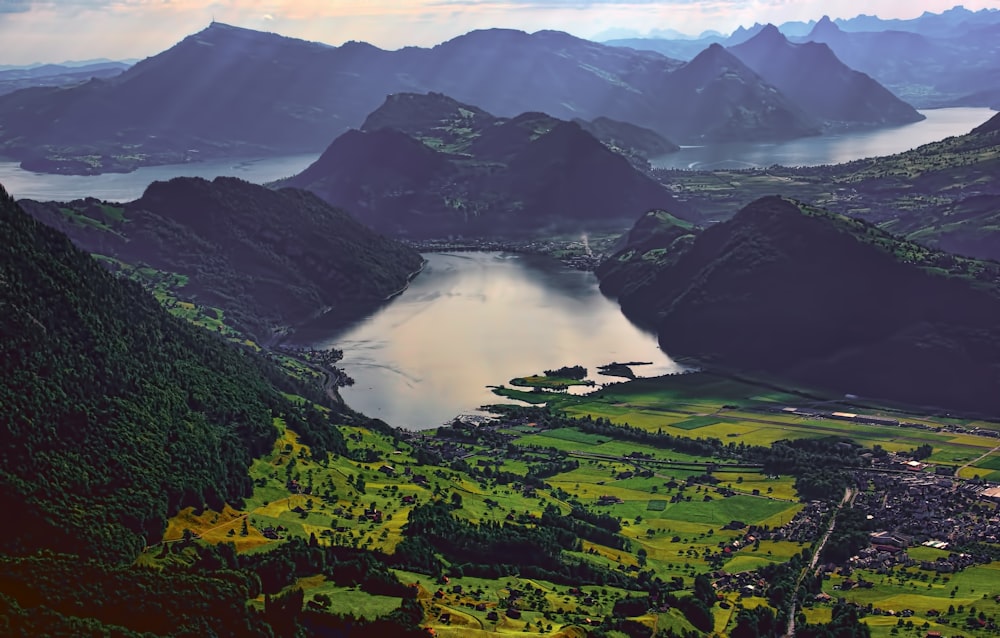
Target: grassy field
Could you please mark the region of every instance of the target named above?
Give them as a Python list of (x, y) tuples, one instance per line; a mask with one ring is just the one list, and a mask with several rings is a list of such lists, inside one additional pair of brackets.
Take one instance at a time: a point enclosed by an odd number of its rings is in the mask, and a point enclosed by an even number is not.
[[(239, 552), (263, 552), (286, 538), (316, 536), (319, 542), (394, 552), (413, 507), (433, 499), (461, 495), (461, 506), (452, 515), (476, 523), (507, 524), (508, 514), (540, 514), (549, 506), (569, 514), (572, 502), (620, 520), (626, 549), (584, 541), (581, 550), (566, 555), (625, 573), (643, 564), (665, 580), (680, 579), (682, 587), (692, 586), (695, 575), (720, 567), (733, 574), (784, 561), (803, 550), (802, 542), (762, 541), (756, 546), (736, 546), (746, 532), (723, 529), (734, 519), (751, 525), (782, 526), (801, 510), (792, 476), (772, 477), (755, 470), (717, 466), (712, 473), (717, 485), (687, 484), (687, 479), (705, 474), (704, 458), (588, 433), (571, 426), (546, 431), (525, 422), (500, 432), (514, 436), (509, 453), (497, 454), (496, 448), (467, 446), (463, 462), (525, 476), (549, 458), (548, 448), (566, 453), (578, 466), (543, 479), (546, 487), (527, 493), (517, 484), (504, 484), (450, 468), (418, 465), (409, 444), (361, 427), (339, 426), (354, 456), (369, 463), (338, 457), (317, 461), (279, 417), (274, 423), (280, 435), (271, 453), (255, 461), (250, 472), (256, 488), (241, 511), (228, 507), (219, 512), (184, 510), (169, 521), (165, 542), (181, 542), (187, 530), (203, 543), (233, 542)], [(968, 464), (961, 474), (1000, 472), (997, 439), (976, 434), (944, 431), (927, 419), (927, 429), (879, 426), (760, 410), (761, 406), (804, 405), (816, 399), (759, 385), (708, 375), (693, 374), (614, 385), (584, 397), (545, 392), (562, 411), (690, 437), (716, 436), (721, 440), (766, 445), (780, 439), (840, 435), (890, 450), (909, 450), (928, 442), (934, 450), (928, 462), (956, 466)], [(419, 582), (426, 623), (441, 635), (464, 636), (526, 633), (554, 636), (582, 635), (587, 618), (604, 619), (624, 591), (586, 586), (574, 594), (568, 586), (513, 577), (498, 579), (454, 578), (446, 585), (424, 575), (398, 572), (402, 582)], [(945, 576), (924, 576), (916, 569), (864, 576), (876, 584), (871, 590), (839, 591), (840, 576), (825, 581), (824, 589), (834, 596), (885, 609), (913, 609), (915, 626), (942, 626), (941, 618), (926, 614), (931, 610), (945, 611), (951, 604), (997, 612), (994, 596), (1000, 592), (1000, 567), (986, 565)], [(299, 581), (308, 601), (321, 593), (369, 618), (392, 611), (399, 602), (313, 577)], [(675, 609), (636, 619), (652, 628), (692, 629)], [(730, 631), (739, 605), (761, 604), (762, 599), (733, 598), (730, 609), (713, 608), (718, 633)], [(491, 611), (505, 611), (511, 590), (525, 591), (521, 618), (488, 618)], [(874, 615), (867, 619), (875, 635), (890, 636), (897, 619)], [(803, 609), (809, 622), (829, 620), (830, 606), (818, 604)], [(916, 560), (934, 560), (940, 551), (922, 547), (910, 549)], [(151, 565), (163, 547), (152, 547), (142, 560)], [(377, 523), (364, 515), (373, 507), (383, 514)], [(650, 460), (677, 464), (651, 463), (630, 456), (637, 451)], [(708, 560), (728, 547), (721, 564)], [(412, 476), (426, 476), (426, 484), (417, 485)], [(309, 375), (312, 369), (302, 365), (298, 374)], [(167, 561), (183, 560), (171, 553)]]

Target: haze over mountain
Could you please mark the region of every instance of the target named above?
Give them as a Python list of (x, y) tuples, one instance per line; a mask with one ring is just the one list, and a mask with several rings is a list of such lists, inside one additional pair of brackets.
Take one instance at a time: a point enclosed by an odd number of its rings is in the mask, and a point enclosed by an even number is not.
[[(666, 189), (636, 169), (627, 159), (605, 146), (577, 124), (530, 111), (513, 118), (501, 118), (443, 95), (402, 93), (389, 96), (383, 105), (368, 116), (361, 130), (352, 130), (337, 138), (314, 164), (301, 173), (278, 183), (313, 191), (328, 202), (351, 211), (359, 220), (384, 233), (417, 237), (522, 235), (544, 229), (620, 228), (648, 208), (674, 207), (686, 215), (692, 211), (677, 202)], [(607, 131), (621, 128), (605, 121)]]
[(0, 97), (0, 149), (33, 170), (76, 173), (128, 170), (143, 164), (179, 162), (201, 157), (258, 155), (318, 150), (340, 133), (361, 123), (390, 93), (436, 91), (507, 117), (532, 110), (565, 119), (607, 117), (651, 129), (675, 142), (775, 140), (819, 133), (823, 118), (800, 108), (720, 47), (707, 48), (687, 64), (655, 54), (602, 45), (550, 30), (534, 33), (497, 29), (471, 32), (430, 49), (410, 47), (391, 52), (353, 41), (337, 48), (215, 23), (162, 53), (137, 64), (119, 76), (69, 89), (34, 89)]
[(731, 47), (730, 51), (768, 82), (776, 87), (807, 112), (816, 114), (828, 122), (857, 123), (880, 125), (918, 121), (924, 117), (867, 75), (851, 69), (839, 60), (828, 46), (812, 42), (794, 44), (788, 41), (774, 25), (766, 25), (761, 31), (744, 43)]
[(71, 63), (35, 65), (27, 67), (0, 67), (0, 95), (12, 92), (20, 89), (39, 86), (65, 86), (85, 82), (93, 78), (109, 78), (119, 74), (131, 66), (130, 63), (106, 60), (75, 64)]
[(220, 177), (211, 182), (198, 178), (180, 178), (151, 184), (140, 199), (118, 207), (93, 200), (59, 203), (20, 202), (34, 217), (67, 233), (82, 249), (134, 265), (143, 265), (186, 277), (186, 284), (177, 292), (183, 299), (222, 309), (228, 323), (263, 341), (327, 309), (348, 319), (372, 308), (403, 287), (423, 262), (417, 252), (370, 231), (342, 211), (331, 207), (308, 192), (289, 189), (275, 191), (236, 179)]
[[(996, 263), (963, 259), (897, 238), (865, 222), (830, 213), (777, 197), (767, 197), (751, 203), (729, 221), (705, 229), (693, 241), (681, 239), (691, 232), (664, 215), (642, 217), (628, 243), (603, 272), (602, 289), (618, 296), (625, 313), (656, 329), (665, 351), (748, 372), (766, 372), (784, 379), (841, 392), (995, 415), (1000, 408), (1000, 398), (993, 390), (1000, 381), (1000, 293), (1000, 268)], [(627, 279), (615, 275), (623, 268), (633, 268)]]
[[(776, 28), (792, 42), (801, 43), (816, 42), (826, 44), (847, 67), (868, 75), (905, 101), (919, 108), (947, 106), (1000, 106), (997, 91), (991, 89), (1000, 83), (1000, 10), (986, 9), (973, 12), (960, 6), (938, 14), (926, 12), (918, 18), (907, 20), (883, 20), (876, 17), (863, 15), (850, 19), (831, 20), (828, 16), (806, 22), (790, 22), (781, 24)], [(690, 59), (704, 48), (714, 43), (736, 48), (762, 32), (766, 26), (756, 23), (750, 27), (740, 27), (727, 37), (714, 36), (698, 39), (629, 38), (605, 42), (612, 45), (659, 52), (677, 59)]]

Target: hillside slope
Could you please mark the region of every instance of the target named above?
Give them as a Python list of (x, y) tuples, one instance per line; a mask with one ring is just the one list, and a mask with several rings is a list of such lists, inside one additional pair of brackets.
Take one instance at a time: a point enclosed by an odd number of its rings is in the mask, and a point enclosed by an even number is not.
[(730, 220), (709, 228), (648, 276), (646, 285), (627, 291), (620, 285), (607, 287), (609, 293), (618, 294), (625, 313), (655, 328), (665, 351), (740, 370), (767, 372), (807, 384), (864, 396), (991, 414), (1000, 410), (1000, 296), (997, 291), (1000, 268), (994, 263), (958, 258), (894, 237), (865, 222), (832, 214), (774, 196), (754, 201)]
[(637, 215), (653, 208), (673, 208), (680, 214), (692, 214), (690, 209), (676, 202), (668, 190), (635, 168), (625, 157), (609, 149), (576, 123), (562, 121), (542, 113), (528, 112), (513, 118), (500, 118), (440, 94), (395, 94), (367, 118), (362, 131), (349, 131), (334, 141), (316, 162), (299, 174), (278, 184), (310, 190), (335, 206), (345, 208), (374, 229), (395, 235), (417, 237), (516, 235), (541, 229), (573, 231), (590, 228), (621, 228)]
[(289, 189), (275, 191), (233, 178), (220, 177), (211, 182), (198, 178), (181, 178), (151, 184), (140, 199), (123, 205), (116, 219), (107, 215), (108, 206), (88, 199), (67, 204), (23, 202), (30, 214), (67, 232), (83, 249), (134, 264), (143, 264), (188, 277), (182, 292), (185, 299), (222, 309), (229, 321), (260, 339), (267, 339), (325, 309), (350, 315), (375, 305), (404, 286), (423, 261), (416, 251), (376, 234), (345, 214), (306, 192)]
[(47, 548), (113, 562), (132, 561), (145, 544), (160, 540), (168, 516), (182, 507), (238, 503), (253, 490), (246, 470), (254, 457), (270, 449), (277, 435), (272, 418), (299, 412), (278, 391), (297, 391), (283, 374), (247, 352), (227, 345), (219, 338), (170, 315), (136, 284), (113, 276), (60, 233), (31, 218), (0, 188), (0, 405), (4, 405), (0, 424), (0, 507), (17, 514), (0, 541), (0, 553), (24, 554)]

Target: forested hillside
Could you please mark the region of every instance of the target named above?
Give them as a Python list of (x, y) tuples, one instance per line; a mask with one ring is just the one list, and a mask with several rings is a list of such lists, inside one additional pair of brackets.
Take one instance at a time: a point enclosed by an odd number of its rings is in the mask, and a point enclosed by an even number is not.
[(916, 404), (993, 414), (1000, 410), (996, 390), (1000, 385), (1000, 295), (996, 292), (1000, 270), (996, 263), (961, 258), (892, 236), (870, 224), (773, 196), (749, 204), (730, 221), (710, 227), (687, 245), (627, 246), (617, 259), (629, 260), (629, 251), (660, 251), (659, 263), (647, 264), (642, 285), (630, 287), (606, 278), (605, 291), (619, 296), (624, 312), (656, 328), (665, 351), (747, 371), (765, 371), (817, 387)]
[(229, 346), (213, 334), (170, 316), (139, 285), (114, 277), (60, 233), (32, 219), (0, 188), (0, 433), (0, 506), (13, 517), (0, 540), (0, 551), (18, 555), (46, 548), (113, 561), (132, 560), (147, 542), (160, 539), (168, 515), (182, 507), (220, 507), (225, 502), (238, 502), (253, 489), (246, 470), (252, 459), (270, 448), (276, 436), (273, 419), (282, 415), (296, 424), (307, 421), (306, 409), (293, 407), (279, 390), (298, 391), (282, 373), (251, 353)]
[(308, 192), (286, 189), (275, 191), (234, 178), (222, 177), (209, 181), (199, 178), (180, 178), (150, 184), (142, 198), (117, 208), (91, 199), (62, 203), (22, 202), (28, 212), (67, 233), (81, 248), (135, 265), (145, 265), (186, 277), (186, 284), (178, 294), (185, 299), (223, 310), (226, 321), (263, 341), (325, 309), (351, 316), (375, 305), (406, 285), (409, 276), (419, 269), (423, 260), (416, 251), (372, 232), (343, 211), (330, 206)]

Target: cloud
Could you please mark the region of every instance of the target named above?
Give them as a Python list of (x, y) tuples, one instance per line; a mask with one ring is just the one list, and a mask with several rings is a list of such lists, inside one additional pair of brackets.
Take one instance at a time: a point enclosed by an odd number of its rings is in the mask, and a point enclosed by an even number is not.
[(15, 13), (21, 13), (30, 11), (35, 3), (30, 0), (0, 0), (0, 14)]

